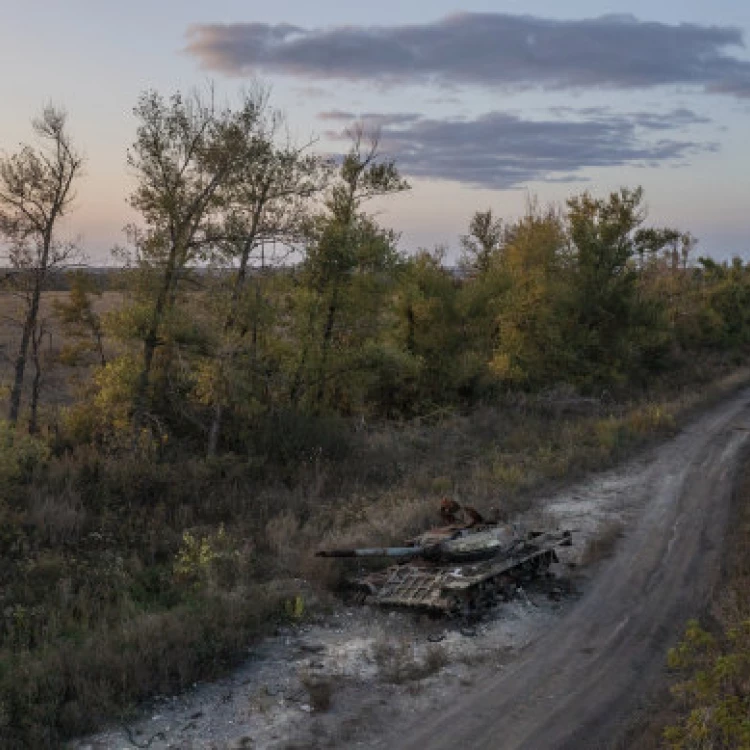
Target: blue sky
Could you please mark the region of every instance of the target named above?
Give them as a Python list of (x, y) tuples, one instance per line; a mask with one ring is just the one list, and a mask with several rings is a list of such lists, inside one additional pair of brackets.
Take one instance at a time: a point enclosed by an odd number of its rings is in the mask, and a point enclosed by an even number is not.
[(29, 120), (49, 100), (67, 107), (74, 137), (87, 156), (86, 173), (68, 232), (80, 234), (93, 261), (105, 261), (109, 248), (124, 241), (121, 228), (131, 218), (125, 200), (130, 185), (124, 155), (137, 127), (131, 111), (139, 93), (150, 86), (166, 93), (213, 81), (228, 97), (253, 73), (272, 86), (272, 103), (286, 112), (292, 132), (302, 139), (316, 134), (323, 150), (346, 147), (336, 136), (356, 116), (366, 115), (381, 126), (383, 149), (393, 153), (414, 186), (411, 192), (377, 206), (382, 222), (402, 232), (403, 249), (444, 244), (455, 249), (473, 211), (491, 207), (503, 216), (517, 217), (530, 193), (543, 202), (558, 202), (585, 189), (600, 194), (623, 185), (644, 185), (652, 223), (673, 225), (699, 236), (699, 250), (722, 258), (737, 253), (750, 260), (748, 201), (750, 194), (750, 55), (744, 45), (750, 41), (750, 3), (733, 0), (674, 2), (513, 1), (454, 4), (440, 1), (351, 4), (282, 0), (272, 3), (212, 1), (102, 3), (87, 1), (1, 0), (0, 52), (1, 148), (9, 152), (30, 135)]

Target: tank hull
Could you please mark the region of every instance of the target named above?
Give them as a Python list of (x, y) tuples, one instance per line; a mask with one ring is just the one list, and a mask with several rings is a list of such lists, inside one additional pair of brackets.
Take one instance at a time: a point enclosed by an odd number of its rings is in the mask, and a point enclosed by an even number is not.
[(570, 532), (556, 534), (543, 534), (531, 539), (517, 540), (510, 546), (476, 562), (466, 561), (473, 555), (481, 555), (481, 550), (472, 545), (452, 547), (441, 560), (412, 559), (377, 572), (359, 576), (351, 580), (351, 584), (359, 593), (361, 601), (379, 606), (409, 608), (451, 616), (469, 616), (476, 615), (511, 597), (519, 585), (546, 572), (551, 564), (558, 561), (556, 548), (572, 544)]

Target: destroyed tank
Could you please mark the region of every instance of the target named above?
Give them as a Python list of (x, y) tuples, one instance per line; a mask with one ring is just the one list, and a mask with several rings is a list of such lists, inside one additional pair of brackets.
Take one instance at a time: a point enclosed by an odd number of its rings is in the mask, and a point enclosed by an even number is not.
[(426, 532), (402, 547), (320, 550), (316, 556), (332, 558), (397, 558), (398, 562), (382, 570), (359, 575), (349, 581), (358, 601), (391, 607), (407, 607), (453, 616), (475, 616), (512, 596), (519, 585), (546, 572), (551, 564), (558, 561), (556, 548), (573, 545), (571, 531), (519, 533), (507, 525), (483, 524), (443, 527)]

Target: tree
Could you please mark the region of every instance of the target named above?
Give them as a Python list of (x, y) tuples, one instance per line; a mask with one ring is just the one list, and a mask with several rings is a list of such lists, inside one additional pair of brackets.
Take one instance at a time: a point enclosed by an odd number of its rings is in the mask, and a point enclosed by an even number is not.
[(32, 380), (29, 407), (29, 413), (28, 432), (33, 435), (38, 432), (38, 410), (44, 374), (42, 346), (44, 338), (49, 334), (46, 318), (39, 318), (38, 322), (32, 331), (31, 346), (31, 359), (33, 366), (33, 376)]
[(572, 252), (571, 263), (572, 302), (574, 314), (572, 331), (576, 334), (575, 349), (578, 355), (576, 377), (588, 384), (611, 382), (621, 379), (626, 375), (629, 366), (638, 359), (636, 350), (642, 345), (639, 337), (648, 326), (651, 315), (638, 293), (638, 275), (633, 257), (640, 254), (644, 235), (637, 232), (645, 219), (642, 188), (623, 188), (604, 199), (596, 199), (587, 192), (568, 200), (567, 223)]
[(381, 385), (379, 399), (385, 402), (392, 412), (408, 413), (452, 402), (475, 373), (468, 371), (465, 353), (468, 348), (458, 305), (459, 282), (443, 264), (445, 249), (438, 247), (434, 251), (420, 250), (406, 261), (399, 276), (394, 299), (395, 319), (391, 335), (411, 361), (405, 359), (404, 364), (412, 365), (393, 375), (400, 376), (400, 388), (391, 387), (391, 393)]
[(488, 272), (493, 261), (500, 253), (504, 238), (504, 232), (502, 220), (494, 216), (492, 210), (489, 209), (483, 212), (479, 211), (475, 213), (471, 220), (468, 234), (461, 237), (461, 243), (463, 250), (462, 264), (471, 272), (480, 273)]
[[(253, 256), (268, 243), (291, 249), (304, 240), (307, 224), (309, 202), (325, 185), (329, 172), (327, 160), (308, 152), (309, 144), (297, 147), (288, 142), (278, 143), (277, 132), (283, 122), (277, 112), (271, 112), (260, 119), (256, 133), (245, 152), (236, 156), (241, 163), (233, 183), (225, 192), (226, 196), (220, 252), (222, 261), (230, 266), (231, 273), (225, 274), (227, 294), (221, 304), (223, 312), (216, 354), (211, 363), (210, 398), (213, 402), (213, 414), (209, 430), (208, 455), (216, 453), (225, 408), (231, 401), (232, 383), (243, 374), (233, 371), (244, 353), (249, 353), (249, 361), (243, 362), (252, 378), (259, 370), (259, 328), (263, 304), (260, 278), (255, 278), (254, 299), (250, 304), (246, 298)], [(260, 264), (265, 266), (267, 260), (264, 255)]]
[[(373, 277), (391, 271), (398, 261), (395, 234), (378, 226), (374, 219), (362, 211), (362, 205), (373, 198), (393, 194), (409, 189), (409, 185), (400, 175), (393, 161), (379, 158), (377, 134), (366, 134), (363, 126), (359, 125), (350, 131), (352, 146), (342, 161), (337, 178), (332, 184), (325, 201), (325, 212), (314, 221), (311, 230), (311, 240), (304, 263), (300, 295), (305, 311), (305, 331), (301, 332), (302, 342), (290, 390), (290, 400), (296, 407), (307, 378), (313, 410), (319, 410), (324, 403), (331, 379), (330, 364), (331, 354), (341, 316), (353, 298), (350, 294), (356, 286), (361, 292), (357, 298), (359, 308), (364, 314), (364, 304), (379, 287)], [(339, 343), (342, 354), (352, 351), (353, 339), (346, 344), (347, 335), (342, 330)], [(365, 328), (377, 321), (376, 313), (358, 318)], [(361, 329), (357, 340), (361, 345), (364, 333)]]
[(497, 272), (504, 277), (504, 288), (495, 317), (497, 329), (495, 349), (490, 363), (491, 370), (504, 381), (526, 386), (537, 386), (560, 379), (569, 371), (570, 348), (567, 342), (570, 327), (569, 300), (569, 288), (566, 277), (567, 253), (564, 223), (558, 213), (551, 209), (543, 212), (530, 205), (528, 214), (509, 228), (509, 236)]
[(39, 142), (37, 147), (26, 145), (14, 154), (0, 158), (0, 235), (9, 246), (9, 259), (13, 270), (10, 275), (11, 287), (21, 296), (24, 306), (21, 338), (16, 356), (8, 412), (11, 423), (17, 423), (20, 410), (25, 373), (30, 345), (37, 349), (42, 333), (38, 330), (41, 295), (53, 270), (65, 264), (78, 251), (74, 245), (60, 241), (58, 231), (60, 222), (69, 212), (75, 197), (73, 187), (82, 170), (83, 158), (74, 148), (67, 129), (67, 114), (61, 109), (48, 105), (32, 123), (34, 132)]
[[(261, 90), (245, 93), (237, 110), (217, 108), (211, 91), (207, 96), (196, 93), (187, 99), (177, 92), (168, 101), (154, 91), (143, 93), (135, 110), (139, 122), (136, 140), (128, 156), (128, 162), (136, 177), (137, 186), (129, 202), (142, 216), (145, 226), (131, 231), (135, 245), (138, 265), (150, 281), (137, 330), (142, 343), (142, 352), (135, 392), (135, 422), (138, 427), (150, 416), (149, 392), (156, 350), (170, 343), (167, 325), (173, 313), (185, 278), (195, 261), (206, 260), (214, 248), (216, 218), (222, 207), (222, 190), (236, 179), (243, 165), (242, 157), (252, 142), (266, 100)], [(163, 368), (169, 370), (168, 346)]]
[(700, 281), (695, 302), (699, 317), (699, 325), (696, 337), (706, 347), (737, 351), (750, 342), (750, 266), (744, 265), (741, 259), (736, 257), (730, 262), (719, 263), (709, 258), (699, 257)]

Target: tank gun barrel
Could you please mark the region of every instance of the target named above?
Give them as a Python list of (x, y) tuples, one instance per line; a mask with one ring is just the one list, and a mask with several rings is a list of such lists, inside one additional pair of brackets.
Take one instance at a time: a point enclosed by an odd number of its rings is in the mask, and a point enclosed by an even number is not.
[(412, 546), (408, 547), (386, 547), (372, 548), (321, 550), (315, 553), (317, 557), (340, 558), (363, 557), (387, 557), (402, 558), (418, 556), (424, 552), (424, 547), (419, 547)]

